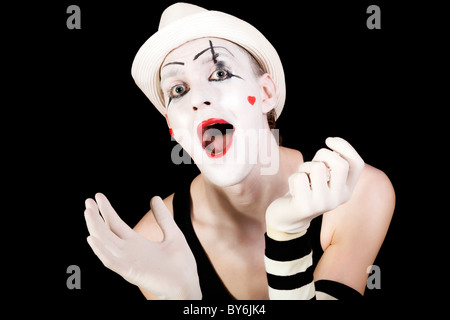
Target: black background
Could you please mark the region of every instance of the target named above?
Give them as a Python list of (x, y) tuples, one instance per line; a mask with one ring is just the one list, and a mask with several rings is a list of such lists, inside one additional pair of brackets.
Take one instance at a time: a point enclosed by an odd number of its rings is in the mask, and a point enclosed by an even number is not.
[[(23, 31), (8, 52), (22, 61), (12, 81), (19, 87), (15, 102), (16, 110), (22, 117), (23, 135), (14, 146), (21, 152), (22, 167), (15, 174), (25, 173), (26, 178), (9, 188), (21, 197), (18, 204), (26, 214), (15, 218), (15, 225), (31, 227), (32, 233), (26, 231), (25, 278), (31, 277), (36, 288), (46, 289), (49, 300), (62, 299), (66, 301), (108, 299), (143, 300), (139, 290), (102, 265), (86, 243), (87, 231), (83, 217), (84, 200), (98, 192), (104, 192), (125, 222), (133, 227), (149, 209), (149, 201), (154, 194), (165, 197), (171, 194), (178, 181), (197, 175), (196, 165), (175, 166), (171, 161), (170, 152), (173, 147), (165, 120), (134, 83), (131, 74), (131, 65), (138, 48), (156, 31), (162, 11), (174, 1), (113, 2), (109, 1), (61, 1), (53, 4), (35, 4), (13, 9), (18, 14), (12, 27)], [(381, 267), (381, 290), (365, 290), (368, 301), (394, 301), (403, 296), (422, 297), (418, 288), (429, 281), (410, 265), (427, 250), (423, 241), (417, 240), (418, 222), (421, 213), (419, 189), (409, 178), (416, 174), (425, 154), (433, 148), (424, 137), (424, 126), (430, 124), (424, 114), (433, 113), (432, 104), (422, 105), (422, 87), (417, 78), (419, 73), (427, 69), (422, 62), (434, 60), (421, 55), (430, 40), (418, 18), (410, 12), (412, 5), (402, 4), (393, 5), (390, 1), (319, 1), (295, 4), (291, 1), (262, 2), (250, 1), (193, 1), (204, 8), (227, 12), (252, 24), (264, 34), (279, 52), (286, 73), (287, 95), (286, 105), (277, 123), (285, 146), (300, 150), (309, 161), (328, 136), (339, 136), (348, 140), (368, 163), (384, 171), (390, 178), (396, 191), (397, 203), (390, 229), (375, 264)], [(81, 10), (81, 30), (70, 30), (66, 28), (67, 6), (77, 4)], [(73, 264), (81, 267), (81, 290), (70, 290), (66, 287), (67, 267)], [(381, 30), (368, 30), (366, 9), (372, 3), (381, 7)], [(21, 25), (26, 20), (28, 28)]]

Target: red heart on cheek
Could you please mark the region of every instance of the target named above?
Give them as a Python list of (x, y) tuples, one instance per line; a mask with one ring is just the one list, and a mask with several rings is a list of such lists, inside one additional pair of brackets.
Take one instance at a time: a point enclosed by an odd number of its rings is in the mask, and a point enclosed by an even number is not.
[(254, 104), (256, 100), (257, 99), (253, 96), (248, 96), (248, 101), (251, 105), (255, 105)]

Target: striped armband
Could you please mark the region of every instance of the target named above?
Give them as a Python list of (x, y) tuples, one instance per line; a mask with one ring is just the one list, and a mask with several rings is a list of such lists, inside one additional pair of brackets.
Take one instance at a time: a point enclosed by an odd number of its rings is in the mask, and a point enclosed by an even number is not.
[(265, 252), (265, 265), (268, 279), (269, 289), (269, 296), (271, 300), (306, 300), (315, 299), (315, 290), (313, 278), (313, 274), (312, 251), (308, 241), (306, 230), (300, 233), (280, 237), (278, 233), (273, 239), (268, 227), (268, 233), (265, 234), (266, 247)]
[(358, 291), (348, 286), (338, 282), (324, 279), (325, 280), (319, 280), (315, 282), (316, 298), (318, 300), (360, 300), (364, 297)]

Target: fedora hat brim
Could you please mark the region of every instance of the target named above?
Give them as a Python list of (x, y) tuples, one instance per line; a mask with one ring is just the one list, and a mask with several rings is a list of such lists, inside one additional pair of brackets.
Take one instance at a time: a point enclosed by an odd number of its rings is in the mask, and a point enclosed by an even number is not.
[[(279, 57), (276, 51), (269, 41), (258, 30), (248, 23), (231, 15), (217, 11), (209, 11), (199, 7), (183, 3), (178, 3), (165, 10), (176, 9), (178, 18), (174, 21), (163, 21), (164, 13), (161, 22), (159, 30), (144, 43), (137, 53), (132, 65), (132, 76), (138, 86), (161, 113), (165, 114), (164, 96), (160, 88), (160, 68), (165, 58), (171, 51), (189, 41), (200, 38), (210, 37), (221, 38), (233, 42), (248, 51), (257, 61), (265, 72), (271, 76), (277, 88), (278, 94), (278, 99), (275, 106), (276, 118), (280, 116), (284, 105), (286, 94), (284, 71)], [(182, 6), (191, 6), (200, 9), (195, 12), (183, 17), (179, 17), (183, 10)]]

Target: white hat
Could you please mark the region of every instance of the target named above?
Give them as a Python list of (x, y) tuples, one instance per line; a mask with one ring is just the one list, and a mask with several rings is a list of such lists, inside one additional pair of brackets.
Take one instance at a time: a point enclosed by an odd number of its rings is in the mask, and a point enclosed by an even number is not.
[(157, 109), (163, 114), (165, 113), (164, 97), (160, 87), (160, 68), (166, 56), (174, 49), (189, 41), (200, 38), (207, 37), (221, 38), (237, 44), (247, 50), (257, 61), (265, 72), (269, 73), (277, 86), (279, 97), (275, 106), (276, 118), (280, 115), (284, 105), (286, 92), (284, 73), (280, 59), (275, 49), (265, 37), (258, 30), (248, 23), (231, 15), (222, 12), (212, 11), (187, 3), (177, 3), (168, 7), (162, 14), (158, 30), (144, 43), (135, 56), (132, 67), (132, 75), (136, 83)]

